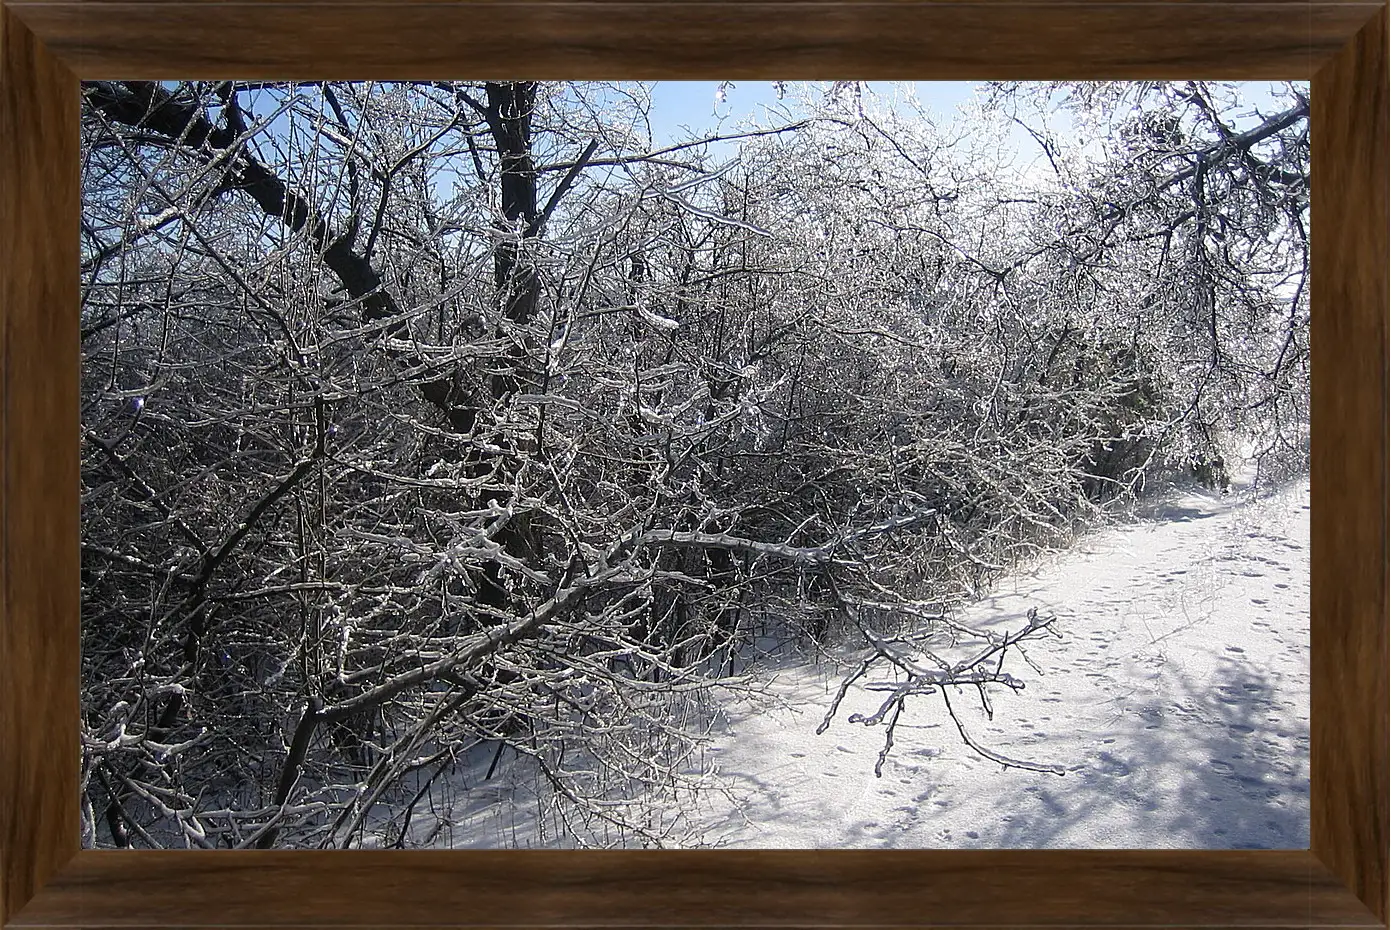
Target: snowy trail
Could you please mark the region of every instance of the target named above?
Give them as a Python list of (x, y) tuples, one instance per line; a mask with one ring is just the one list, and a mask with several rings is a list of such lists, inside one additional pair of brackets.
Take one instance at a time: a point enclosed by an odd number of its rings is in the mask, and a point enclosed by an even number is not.
[(1007, 581), (963, 617), (970, 626), (1018, 630), (1030, 605), (1057, 616), (1061, 638), (1034, 639), (1026, 649), (1042, 675), (1013, 655), (1005, 667), (1029, 683), (1023, 693), (995, 692), (995, 721), (988, 721), (973, 695), (952, 702), (976, 741), (1013, 757), (1065, 766), (1065, 777), (1001, 768), (965, 747), (936, 695), (909, 703), (881, 779), (873, 776), (874, 761), (883, 744), (883, 728), (849, 724), (845, 718), (877, 706), (872, 694), (852, 688), (830, 729), (814, 735), (841, 677), (831, 665), (788, 664), (776, 669), (770, 691), (788, 705), (776, 711), (731, 703), (728, 730), (711, 749), (747, 808), (740, 816), (726, 806), (707, 812), (705, 841), (740, 847), (1308, 848), (1309, 485), (1306, 479), (1258, 502), (1201, 493), (1175, 493), (1141, 523), (1102, 530), (1037, 569)]

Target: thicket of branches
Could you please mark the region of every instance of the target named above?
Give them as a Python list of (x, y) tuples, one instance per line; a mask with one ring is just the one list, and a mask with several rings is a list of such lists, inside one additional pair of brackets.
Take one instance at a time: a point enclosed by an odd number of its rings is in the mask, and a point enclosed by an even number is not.
[[(412, 809), (471, 752), (528, 758), (546, 784), (564, 843), (682, 843), (681, 800), (719, 783), (696, 763), (714, 688), (756, 688), (740, 671), (772, 640), (824, 644), (850, 634), (906, 677), (872, 724), (896, 720), (904, 696), (1018, 681), (977, 661), (920, 672), (904, 650), (931, 650), (921, 633), (961, 636), (951, 614), (1006, 569), (1143, 491), (1146, 482), (1187, 469), (1209, 478), (1248, 447), (1275, 478), (1304, 467), (1308, 438), (1308, 100), (1292, 86), (1280, 111), (1238, 122), (1222, 85), (991, 85), (977, 134), (952, 139), (917, 115), (877, 107), (849, 83), (816, 90), (803, 119), (739, 133), (729, 143), (651, 149), (642, 87), (522, 83), (310, 84), (93, 82), (84, 88), (83, 341), (84, 825), (89, 846), (352, 846), (387, 810), (403, 843)], [(1007, 181), (983, 144), (1010, 121), (1028, 124), (1050, 165), (1043, 175)], [(1033, 109), (1064, 100), (1077, 134), (1059, 139)], [(989, 656), (1048, 626), (1037, 617)]]

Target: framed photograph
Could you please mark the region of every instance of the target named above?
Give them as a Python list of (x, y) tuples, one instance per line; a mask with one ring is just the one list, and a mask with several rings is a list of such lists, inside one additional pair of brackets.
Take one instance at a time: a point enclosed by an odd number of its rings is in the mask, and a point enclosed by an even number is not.
[(0, 3), (0, 527), (0, 926), (206, 925), (735, 926), (1031, 925), (1384, 926), (1388, 916), (1388, 9), (1379, 3), (527, 2)]

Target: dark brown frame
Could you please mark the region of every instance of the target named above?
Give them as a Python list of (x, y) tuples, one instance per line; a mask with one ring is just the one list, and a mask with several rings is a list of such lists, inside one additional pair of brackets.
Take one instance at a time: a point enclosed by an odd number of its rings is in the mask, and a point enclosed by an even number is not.
[[(1388, 8), (1381, 2), (1126, 0), (673, 0), (348, 0), (207, 2), (0, 0), (0, 557), (0, 926), (287, 925), (652, 926), (1123, 925), (1242, 926), (1384, 926), (1388, 916), (1388, 455)], [(1078, 851), (292, 852), (79, 852), (76, 733), (78, 718), (78, 80), (86, 78), (346, 78), (502, 76), (521, 67), (533, 78), (863, 78), (968, 79), (1229, 78), (1313, 81), (1313, 395), (1311, 851)]]

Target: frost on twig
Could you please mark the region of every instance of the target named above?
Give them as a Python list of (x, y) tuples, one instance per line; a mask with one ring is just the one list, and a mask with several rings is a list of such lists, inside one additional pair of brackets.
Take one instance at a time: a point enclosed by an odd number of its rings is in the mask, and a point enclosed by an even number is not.
[(984, 747), (971, 736), (952, 704), (949, 691), (969, 685), (976, 688), (986, 714), (993, 719), (994, 710), (989, 694), (989, 686), (1000, 685), (1016, 692), (1024, 690), (1025, 683), (1002, 669), (1007, 653), (1024, 641), (1049, 631), (1057, 617), (1040, 615), (1036, 607), (1028, 610), (1025, 626), (1000, 638), (992, 638), (985, 647), (960, 661), (950, 662), (922, 643), (922, 638), (885, 637), (864, 626), (860, 630), (873, 650), (842, 682), (817, 733), (826, 731), (853, 684), (877, 667), (893, 673), (893, 679), (866, 683), (862, 690), (887, 695), (873, 713), (849, 715), (848, 722), (868, 726), (885, 725), (885, 742), (875, 764), (875, 776), (882, 777), (884, 764), (894, 744), (895, 731), (910, 696), (938, 694), (964, 742), (975, 752), (1008, 768), (1017, 768), (1059, 775), (1065, 774), (1063, 767), (1012, 758)]

